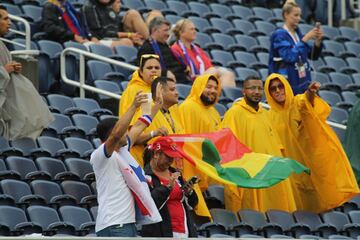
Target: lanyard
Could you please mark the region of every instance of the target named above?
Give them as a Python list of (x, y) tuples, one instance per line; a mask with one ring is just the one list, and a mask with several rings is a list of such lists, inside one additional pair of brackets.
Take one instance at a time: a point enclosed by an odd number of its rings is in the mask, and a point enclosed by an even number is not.
[(161, 111), (163, 114), (166, 120), (169, 124), (174, 134), (175, 132), (176, 134), (176, 130), (174, 121), (169, 111), (164, 110), (166, 109), (161, 109)]
[(156, 41), (152, 39), (150, 39), (150, 43), (155, 53), (156, 54), (160, 57), (160, 61), (162, 69), (166, 69), (166, 67), (163, 57), (161, 53), (160, 48), (157, 42), (158, 41)]
[(205, 71), (204, 64), (204, 63), (200, 56), (199, 52), (197, 48), (194, 44), (191, 44), (191, 48), (195, 50), (194, 51), (196, 55), (196, 59), (199, 63), (199, 69), (197, 69), (195, 64), (187, 52), (187, 51), (183, 43), (179, 40), (178, 43), (183, 53), (186, 60), (188, 67), (190, 64), (192, 78), (198, 75), (203, 73)]
[(283, 27), (288, 33), (293, 40), (295, 44), (301, 41), (300, 40), (300, 39), (297, 33), (295, 31), (295, 35), (291, 34), (291, 33), (286, 25), (283, 26)]

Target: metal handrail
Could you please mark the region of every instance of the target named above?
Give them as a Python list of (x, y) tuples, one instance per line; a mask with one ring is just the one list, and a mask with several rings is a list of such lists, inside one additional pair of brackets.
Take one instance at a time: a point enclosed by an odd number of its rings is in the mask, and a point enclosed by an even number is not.
[(25, 32), (20, 31), (12, 29), (9, 30), (9, 31), (25, 37), (25, 45), (18, 43), (15, 42), (4, 38), (0, 38), (2, 41), (6, 42), (20, 46), (25, 47), (25, 50), (31, 50), (31, 30), (29, 22), (25, 19), (21, 17), (9, 14), (9, 18), (12, 20), (18, 21), (24, 24), (25, 30)]
[[(105, 95), (113, 98), (120, 99), (122, 95), (120, 95), (104, 90), (85, 84), (85, 56), (89, 58), (95, 59), (126, 68), (134, 71), (139, 68), (130, 64), (109, 58), (105, 57), (76, 48), (71, 47), (63, 50), (61, 54), (60, 61), (60, 71), (62, 80), (66, 83), (70, 85), (75, 86), (80, 88), (80, 97), (83, 98), (85, 97), (85, 90)], [(74, 80), (70, 79), (66, 76), (66, 63), (65, 65), (66, 58), (66, 54), (76, 53), (79, 54), (79, 81)]]

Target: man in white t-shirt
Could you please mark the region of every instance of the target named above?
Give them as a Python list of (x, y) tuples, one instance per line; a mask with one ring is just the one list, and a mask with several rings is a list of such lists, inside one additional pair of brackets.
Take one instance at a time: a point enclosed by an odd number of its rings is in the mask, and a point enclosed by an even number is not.
[(103, 143), (92, 153), (90, 161), (93, 167), (96, 178), (96, 185), (99, 205), (95, 228), (97, 236), (106, 237), (135, 237), (137, 233), (135, 225), (135, 209), (134, 200), (131, 192), (125, 181), (118, 162), (129, 154), (128, 150), (136, 140), (140, 134), (151, 122), (153, 118), (162, 105), (162, 90), (160, 84), (157, 90), (161, 94), (157, 94), (157, 98), (152, 108), (151, 115), (144, 115), (132, 126), (129, 132), (127, 132), (130, 122), (136, 110), (141, 104), (147, 101), (146, 96), (139, 93), (136, 96), (134, 102), (127, 112), (118, 120), (110, 119), (105, 119), (98, 124), (97, 131), (99, 137)]

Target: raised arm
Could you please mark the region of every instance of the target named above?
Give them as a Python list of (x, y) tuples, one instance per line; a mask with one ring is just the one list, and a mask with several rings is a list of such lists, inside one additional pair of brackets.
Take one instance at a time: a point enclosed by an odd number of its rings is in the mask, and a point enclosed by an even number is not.
[(128, 134), (128, 139), (129, 137), (130, 143), (129, 148), (132, 147), (137, 140), (140, 135), (146, 127), (147, 127), (151, 124), (152, 120), (156, 114), (162, 106), (163, 102), (162, 91), (163, 93), (162, 86), (158, 83), (156, 90), (156, 96), (155, 103), (152, 107), (150, 116), (143, 116), (139, 118), (131, 128)]
[(312, 82), (309, 86), (305, 94), (306, 94), (306, 96), (308, 100), (311, 104), (313, 107), (314, 105), (314, 99), (321, 86), (322, 85), (318, 82)]
[(141, 94), (139, 91), (136, 95), (133, 103), (125, 114), (121, 117), (120, 118), (114, 127), (105, 144), (106, 152), (111, 155), (114, 150), (118, 149), (122, 146), (126, 144), (126, 140), (124, 136), (135, 113), (137, 108), (143, 103), (147, 101), (146, 96)]

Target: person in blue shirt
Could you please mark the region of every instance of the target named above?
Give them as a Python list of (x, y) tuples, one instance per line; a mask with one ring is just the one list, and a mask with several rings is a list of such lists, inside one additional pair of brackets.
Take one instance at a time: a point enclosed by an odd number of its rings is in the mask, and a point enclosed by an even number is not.
[[(288, 0), (283, 7), (283, 11), (284, 25), (273, 33), (270, 39), (271, 42), (269, 58), (269, 73), (278, 73), (284, 76), (289, 82), (295, 95), (297, 94), (304, 93), (308, 87), (311, 81), (311, 77), (310, 73), (311, 69), (308, 59), (316, 60), (321, 55), (323, 32), (318, 23), (307, 33), (303, 35), (298, 27), (298, 25), (301, 19), (301, 8), (293, 1)], [(311, 40), (313, 40), (314, 44), (310, 44)]]

